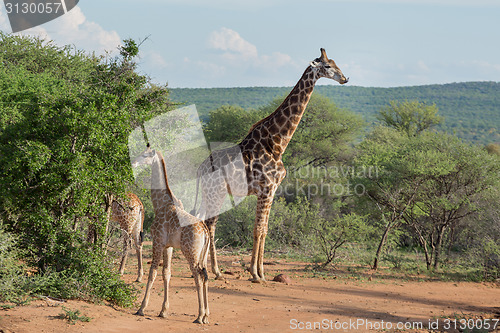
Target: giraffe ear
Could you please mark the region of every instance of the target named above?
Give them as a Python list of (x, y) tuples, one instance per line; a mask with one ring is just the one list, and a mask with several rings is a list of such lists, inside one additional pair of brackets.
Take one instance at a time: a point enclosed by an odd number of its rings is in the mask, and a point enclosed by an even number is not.
[(316, 58), (316, 59), (310, 62), (310, 65), (313, 67), (317, 67), (319, 66), (321, 61), (320, 62), (320, 58)]

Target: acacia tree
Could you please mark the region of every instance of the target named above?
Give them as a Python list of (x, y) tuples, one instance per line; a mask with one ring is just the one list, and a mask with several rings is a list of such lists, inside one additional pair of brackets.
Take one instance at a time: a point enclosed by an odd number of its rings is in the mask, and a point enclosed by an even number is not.
[(375, 172), (364, 173), (359, 176), (355, 175), (351, 180), (354, 184), (362, 184), (365, 191), (363, 196), (357, 197), (359, 203), (372, 205), (372, 215), (377, 216), (382, 223), (382, 234), (374, 258), (372, 268), (377, 270), (380, 255), (388, 239), (390, 232), (398, 228), (403, 222), (403, 216), (413, 204), (423, 182), (423, 176), (418, 171), (424, 161), (420, 161), (417, 165), (405, 158), (406, 148), (409, 138), (397, 131), (386, 127), (376, 127), (357, 148), (358, 152), (354, 162), (357, 169), (366, 168), (375, 168)]
[(390, 231), (400, 226), (403, 222), (410, 227), (424, 252), (428, 269), (438, 267), (443, 241), (446, 233), (478, 209), (477, 201), (482, 193), (489, 190), (498, 180), (498, 171), (500, 167), (493, 156), (488, 155), (485, 150), (465, 143), (453, 136), (428, 132), (423, 133), (418, 136), (408, 136), (387, 128), (378, 128), (358, 146), (359, 152), (356, 158), (357, 166), (375, 166), (378, 171), (353, 180), (364, 185), (366, 190), (365, 195), (361, 200), (367, 199), (374, 206), (383, 222), (383, 231), (375, 257), (373, 268), (377, 267), (378, 257)]
[(389, 105), (380, 109), (376, 117), (380, 121), (387, 126), (405, 133), (409, 136), (416, 136), (428, 129), (442, 122), (443, 118), (437, 114), (439, 110), (435, 104), (430, 105), (417, 101), (405, 101), (401, 102), (391, 101)]
[(253, 124), (259, 120), (260, 113), (255, 110), (246, 110), (238, 106), (224, 105), (211, 111), (209, 115), (209, 121), (204, 127), (204, 131), (208, 141), (211, 142), (220, 142), (237, 143), (243, 139)]
[[(110, 272), (107, 267), (102, 267), (106, 261), (102, 244), (96, 244), (89, 252), (85, 232), (77, 226), (79, 222), (88, 221), (94, 225), (99, 235), (104, 236), (107, 224), (106, 212), (112, 195), (123, 193), (131, 176), (127, 145), (127, 138), (132, 129), (154, 115), (169, 110), (167, 87), (152, 85), (148, 78), (137, 73), (133, 57), (137, 54), (132, 41), (127, 41), (121, 48), (121, 56), (114, 58), (97, 57), (69, 47), (59, 47), (52, 43), (35, 38), (0, 34), (0, 101), (2, 108), (0, 119), (0, 219), (9, 231), (19, 236), (19, 244), (25, 251), (24, 260), (41, 274), (54, 271), (81, 279), (80, 283), (90, 286), (88, 292), (96, 297), (111, 298), (112, 283), (101, 275)], [(120, 284), (117, 278), (113, 285)]]
[(461, 222), (468, 216), (479, 210), (478, 202), (482, 194), (498, 186), (500, 167), (496, 158), (487, 154), (484, 150), (468, 144), (453, 136), (442, 134), (429, 134), (409, 142), (408, 159), (418, 164), (421, 160), (431, 162), (421, 166), (422, 173), (425, 177), (418, 195), (412, 205), (412, 209), (406, 211), (404, 215), (405, 220), (417, 234), (418, 240), (424, 249), (427, 267), (438, 268), (440, 260), (441, 250), (445, 234)]

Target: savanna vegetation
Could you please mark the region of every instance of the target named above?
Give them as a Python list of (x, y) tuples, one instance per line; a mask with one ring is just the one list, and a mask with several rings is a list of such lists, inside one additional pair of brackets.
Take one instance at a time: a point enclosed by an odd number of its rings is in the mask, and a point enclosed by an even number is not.
[[(125, 41), (119, 56), (111, 57), (90, 55), (68, 46), (62, 47), (34, 38), (0, 34), (0, 108), (0, 233), (2, 248), (0, 256), (0, 300), (22, 302), (24, 297), (32, 294), (58, 297), (108, 301), (121, 305), (132, 305), (137, 290), (121, 281), (107, 254), (108, 218), (112, 198), (123, 195), (132, 179), (127, 146), (128, 136), (135, 127), (158, 114), (168, 111), (171, 106), (166, 87), (152, 84), (148, 78), (137, 73), (134, 59), (139, 49), (133, 40)], [(86, 236), (89, 227), (96, 232), (91, 243)]]
[[(381, 108), (386, 107), (392, 101), (403, 102), (407, 100), (414, 100), (431, 105), (435, 104), (444, 119), (435, 129), (455, 135), (470, 142), (484, 145), (493, 142), (500, 142), (500, 132), (498, 128), (500, 121), (500, 82), (465, 82), (449, 84), (386, 88), (328, 85), (317, 85), (314, 93), (332, 99), (338, 107), (349, 110), (363, 117), (370, 126), (377, 123), (376, 116)], [(284, 96), (290, 91), (292, 87), (240, 87), (236, 88), (179, 88), (171, 89), (171, 97), (173, 101), (196, 104), (202, 118), (208, 121), (210, 111), (224, 105), (236, 105), (248, 110), (257, 110), (270, 102), (275, 98)]]
[[(327, 91), (330, 87), (318, 87), (283, 158), (288, 171), (287, 176), (278, 190), (271, 212), (266, 249), (274, 253), (310, 261), (314, 269), (320, 270), (346, 262), (378, 268), (382, 264), (402, 271), (457, 276), (473, 280), (490, 280), (500, 278), (500, 147), (498, 143), (499, 103), (497, 83), (471, 83), (417, 88), (393, 88), (398, 96), (382, 98), (374, 92), (387, 90), (353, 87), (335, 93), (345, 95), (334, 103)], [(0, 302), (22, 303), (31, 296), (38, 295), (109, 302), (123, 306), (131, 306), (138, 291), (120, 279), (108, 244), (111, 236), (108, 220), (111, 200), (132, 189), (147, 200), (147, 194), (134, 188), (127, 146), (130, 133), (150, 119), (173, 109), (175, 105), (167, 87), (154, 84), (136, 69), (137, 44), (132, 40), (125, 40), (117, 57), (91, 55), (69, 47), (62, 47), (34, 38), (1, 34), (0, 39), (0, 226)], [(236, 143), (243, 138), (253, 123), (274, 110), (289, 89), (270, 92), (268, 101), (242, 105), (220, 95), (219, 106), (210, 107), (178, 94), (175, 100), (193, 102), (210, 109), (205, 115), (204, 131), (207, 141)], [(250, 196), (235, 208), (220, 215), (216, 235), (218, 247), (251, 248), (256, 199)], [(461, 109), (442, 108), (443, 100), (455, 99)], [(470, 126), (473, 122), (485, 124), (484, 130), (472, 135)], [(146, 233), (152, 218), (151, 205), (145, 200), (147, 210)], [(247, 88), (258, 97), (268, 88)], [(449, 126), (463, 124), (460, 130), (448, 131)]]

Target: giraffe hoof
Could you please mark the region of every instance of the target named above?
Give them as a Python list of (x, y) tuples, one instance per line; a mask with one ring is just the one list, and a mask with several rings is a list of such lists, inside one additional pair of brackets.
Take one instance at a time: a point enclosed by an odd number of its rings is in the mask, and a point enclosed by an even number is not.
[(259, 278), (252, 278), (248, 280), (251, 281), (253, 283), (262, 283), (263, 281)]
[(166, 318), (167, 316), (165, 313), (161, 312), (160, 312), (158, 316), (158, 317), (162, 318)]
[(219, 280), (224, 281), (225, 279), (223, 275), (222, 274), (218, 274), (217, 276), (216, 274), (215, 280)]
[(144, 316), (144, 312), (141, 310), (139, 310), (134, 314), (140, 316)]
[(193, 321), (193, 323), (202, 324), (203, 324), (203, 320), (199, 317), (197, 319)]

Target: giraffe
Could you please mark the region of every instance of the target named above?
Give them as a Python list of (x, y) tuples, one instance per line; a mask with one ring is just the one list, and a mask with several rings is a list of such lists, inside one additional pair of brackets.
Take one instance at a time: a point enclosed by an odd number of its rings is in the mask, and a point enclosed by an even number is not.
[(219, 212), (227, 193), (232, 197), (244, 197), (250, 195), (256, 195), (258, 199), (253, 234), (253, 245), (251, 262), (248, 270), (252, 276), (251, 281), (256, 283), (265, 282), (263, 262), (265, 239), (267, 234), (269, 214), (276, 190), (286, 174), (282, 160), (282, 156), (299, 123), (312, 94), (316, 81), (322, 77), (332, 79), (343, 85), (349, 81), (332, 59), (328, 59), (325, 50), (320, 48), (321, 56), (312, 61), (290, 93), (273, 113), (254, 124), (246, 136), (238, 145), (224, 149), (214, 151), (202, 162), (197, 171), (197, 184), (195, 206), (195, 213), (199, 186), (201, 182), (202, 202), (196, 216), (203, 218), (209, 229), (211, 238), (210, 247), (212, 270), (217, 279), (222, 278), (217, 262), (214, 238), (215, 228)]
[(199, 315), (194, 322), (202, 324), (208, 323), (209, 310), (208, 305), (208, 277), (206, 269), (210, 237), (209, 232), (203, 221), (191, 215), (184, 210), (181, 201), (176, 198), (169, 188), (164, 158), (160, 151), (150, 149), (149, 143), (146, 150), (136, 158), (132, 164), (133, 168), (142, 164), (151, 165), (151, 199), (154, 207), (155, 217), (151, 227), (151, 232), (153, 240), (153, 256), (144, 298), (140, 308), (136, 314), (143, 315), (149, 300), (151, 289), (157, 274), (157, 269), (163, 255), (164, 300), (159, 316), (164, 318), (169, 307), (168, 295), (169, 291), (169, 283), (171, 275), (171, 264), (173, 248), (180, 248), (188, 262), (192, 273), (194, 277), (198, 295), (199, 309)]
[(127, 201), (117, 200), (113, 200), (112, 204), (110, 220), (119, 224), (123, 234), (123, 238), (124, 246), (119, 271), (122, 276), (124, 271), (130, 243), (133, 240), (136, 251), (138, 263), (138, 276), (135, 282), (141, 282), (143, 275), (142, 247), (143, 239), (144, 206), (138, 197), (132, 193), (126, 193)]

